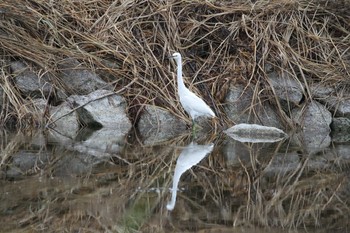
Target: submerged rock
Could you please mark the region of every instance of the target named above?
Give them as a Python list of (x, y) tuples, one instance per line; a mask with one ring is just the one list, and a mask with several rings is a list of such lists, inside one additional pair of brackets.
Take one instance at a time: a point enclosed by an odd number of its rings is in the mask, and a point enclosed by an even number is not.
[(300, 154), (296, 151), (289, 151), (291, 152), (278, 153), (274, 156), (273, 156), (271, 161), (268, 165), (264, 171), (269, 177), (279, 175), (284, 175), (290, 172), (296, 171), (300, 165), (301, 161), (300, 160)]
[(145, 140), (144, 142), (147, 144), (153, 144), (158, 142), (165, 141), (186, 131), (186, 123), (182, 120), (176, 117), (168, 111), (160, 107), (152, 105), (146, 105), (144, 110), (146, 111), (142, 114), (138, 123), (138, 128), (141, 135)]

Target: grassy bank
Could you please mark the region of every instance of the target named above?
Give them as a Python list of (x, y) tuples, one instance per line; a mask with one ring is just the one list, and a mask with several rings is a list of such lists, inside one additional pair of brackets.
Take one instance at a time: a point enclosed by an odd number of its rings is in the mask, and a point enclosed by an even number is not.
[(266, 67), (271, 66), (278, 70), (286, 71), (305, 86), (306, 98), (313, 98), (308, 86), (315, 82), (334, 86), (340, 91), (349, 90), (350, 64), (350, 32), (349, 1), (331, 5), (325, 1), (300, 1), (296, 0), (258, 1), (251, 3), (244, 1), (229, 3), (225, 1), (169, 1), (161, 2), (153, 0), (144, 1), (75, 1), (4, 0), (0, 4), (0, 38), (1, 86), (4, 90), (4, 102), (1, 118), (2, 122), (13, 120), (20, 125), (31, 125), (35, 110), (31, 105), (32, 99), (23, 95), (13, 86), (12, 75), (8, 67), (9, 62), (15, 60), (25, 61), (40, 75), (50, 73), (56, 78), (52, 81), (54, 86), (68, 94), (80, 94), (70, 92), (69, 87), (64, 86), (60, 81), (58, 63), (68, 57), (75, 58), (99, 74), (106, 81), (113, 84), (116, 91), (127, 99), (129, 116), (136, 122), (144, 104), (148, 103), (165, 107), (179, 117), (187, 118), (176, 100), (176, 82), (173, 71), (175, 67), (167, 58), (174, 50), (184, 55), (184, 72), (188, 86), (199, 93), (215, 110), (222, 121), (228, 121), (222, 108), (227, 90), (231, 84), (240, 83), (254, 86), (254, 95), (252, 105), (264, 101), (268, 101), (278, 106), (266, 73)]

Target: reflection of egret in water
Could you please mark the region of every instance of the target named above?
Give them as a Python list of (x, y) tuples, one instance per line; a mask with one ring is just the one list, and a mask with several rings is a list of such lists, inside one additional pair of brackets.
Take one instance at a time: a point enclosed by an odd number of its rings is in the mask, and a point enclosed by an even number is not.
[(170, 202), (166, 206), (168, 210), (172, 210), (174, 209), (176, 200), (178, 183), (182, 174), (193, 166), (197, 164), (208, 154), (212, 151), (214, 146), (212, 143), (207, 145), (198, 145), (195, 143), (191, 142), (189, 145), (184, 148), (177, 160), (177, 161), (173, 178), (172, 197)]

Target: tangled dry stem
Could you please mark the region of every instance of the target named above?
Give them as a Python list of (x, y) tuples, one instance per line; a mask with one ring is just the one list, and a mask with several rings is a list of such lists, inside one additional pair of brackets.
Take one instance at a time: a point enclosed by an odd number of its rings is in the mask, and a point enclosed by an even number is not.
[[(268, 64), (278, 70), (286, 72), (304, 86), (306, 98), (313, 98), (308, 86), (315, 82), (332, 85), (339, 89), (348, 89), (349, 84), (350, 64), (349, 50), (350, 46), (350, 20), (347, 14), (324, 1), (280, 0), (271, 2), (257, 1), (253, 4), (247, 1), (239, 1), (234, 3), (223, 1), (158, 1), (152, 0), (130, 1), (114, 1), (106, 0), (85, 2), (73, 1), (5, 0), (0, 3), (0, 59), (4, 65), (10, 60), (25, 60), (35, 66), (38, 72), (49, 72), (55, 74), (59, 71), (57, 64), (67, 57), (76, 58), (92, 69), (100, 72), (107, 81), (114, 84), (116, 91), (122, 90), (122, 95), (127, 98), (129, 115), (136, 122), (144, 104), (155, 104), (166, 108), (179, 117), (187, 119), (177, 100), (174, 64), (168, 61), (167, 56), (176, 50), (183, 54), (186, 83), (215, 109), (222, 121), (228, 121), (222, 106), (230, 85), (237, 82), (255, 86), (252, 107), (267, 100), (278, 105), (266, 73)], [(28, 120), (25, 116), (31, 114), (32, 108), (22, 108), (29, 101), (14, 90), (11, 75), (6, 66), (2, 66), (1, 85), (5, 91), (9, 107), (1, 117), (5, 119), (10, 115), (16, 116), (20, 121)], [(55, 87), (66, 89), (56, 74)]]

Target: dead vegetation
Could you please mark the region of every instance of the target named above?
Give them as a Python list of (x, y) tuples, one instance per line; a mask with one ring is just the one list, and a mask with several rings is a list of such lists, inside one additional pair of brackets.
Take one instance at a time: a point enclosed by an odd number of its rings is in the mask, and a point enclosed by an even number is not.
[(349, 86), (350, 60), (349, 52), (350, 44), (350, 20), (346, 10), (350, 4), (340, 6), (323, 1), (281, 0), (268, 2), (264, 1), (240, 1), (233, 3), (226, 1), (156, 1), (152, 0), (134, 1), (71, 1), (3, 0), (0, 4), (0, 60), (2, 64), (0, 85), (4, 90), (5, 104), (1, 116), (2, 120), (16, 119), (23, 125), (32, 125), (31, 117), (34, 109), (30, 107), (30, 99), (16, 91), (7, 64), (14, 60), (23, 60), (32, 65), (39, 74), (50, 72), (56, 79), (52, 81), (54, 86), (69, 93), (69, 87), (64, 87), (60, 81), (58, 64), (67, 57), (76, 59), (100, 74), (102, 78), (114, 85), (115, 90), (127, 98), (129, 115), (136, 123), (143, 104), (148, 103), (165, 107), (176, 115), (185, 119), (187, 117), (178, 105), (175, 89), (174, 66), (167, 58), (173, 51), (178, 51), (184, 55), (184, 72), (188, 86), (199, 93), (215, 110), (222, 121), (227, 121), (222, 105), (230, 84), (237, 82), (254, 86), (254, 96), (252, 106), (268, 101), (278, 106), (266, 74), (267, 66), (287, 73), (304, 85), (306, 98), (313, 98), (308, 86), (314, 82), (334, 86), (339, 90), (347, 90)]

